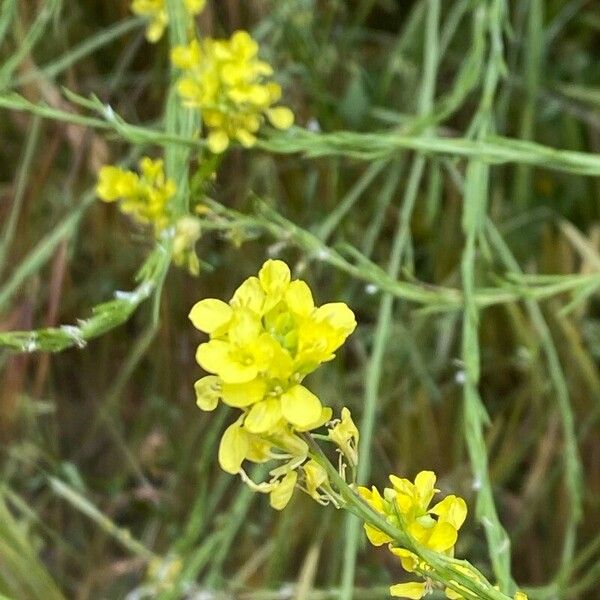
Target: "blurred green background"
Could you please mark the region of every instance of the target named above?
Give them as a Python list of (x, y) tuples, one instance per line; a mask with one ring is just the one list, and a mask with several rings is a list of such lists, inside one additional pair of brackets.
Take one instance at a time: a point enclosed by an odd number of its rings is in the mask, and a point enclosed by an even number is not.
[[(126, 323), (81, 347), (54, 354), (1, 352), (0, 405), (0, 593), (15, 599), (88, 598), (346, 598), (354, 584), (356, 600), (387, 597), (387, 586), (403, 578), (400, 566), (388, 553), (366, 546), (342, 513), (320, 507), (300, 492), (282, 514), (217, 467), (218, 437), (232, 416), (223, 406), (208, 415), (196, 409), (192, 383), (202, 374), (193, 357), (202, 337), (186, 319), (192, 304), (203, 297), (225, 298), (268, 257), (283, 257), (312, 285), (317, 302), (345, 300), (356, 313), (359, 327), (336, 359), (311, 376), (310, 385), (336, 413), (345, 404), (363, 427), (363, 468), (369, 481), (383, 487), (389, 473), (412, 477), (420, 469), (436, 470), (442, 492), (464, 495), (472, 509), (456, 550), (491, 577), (490, 552), (474, 505), (482, 483), (471, 463), (487, 459), (497, 513), (510, 538), (512, 575), (535, 598), (596, 598), (600, 593), (600, 304), (600, 12), (597, 0), (254, 0), (211, 0), (197, 22), (201, 35), (223, 37), (242, 27), (254, 33), (305, 133), (275, 134), (253, 151), (230, 150), (208, 192), (212, 200), (249, 216), (205, 231), (196, 249), (205, 266), (197, 279), (171, 267), (159, 299), (160, 319), (154, 326), (151, 301), (142, 304)], [(167, 39), (152, 47), (144, 40), (144, 22), (131, 16), (126, 0), (0, 1), (0, 331), (27, 330), (75, 323), (119, 290), (129, 290), (153, 243), (117, 210), (90, 198), (98, 168), (108, 162), (132, 164), (141, 151), (158, 157), (162, 149), (147, 143), (134, 147), (118, 133), (10, 109), (16, 91), (30, 103), (72, 113), (90, 114), (61, 91), (63, 86), (84, 97), (95, 95), (129, 123), (160, 128), (170, 81)], [(454, 306), (426, 293), (457, 289)], [(357, 135), (320, 135), (347, 130)], [(411, 285), (395, 289), (394, 279)]]

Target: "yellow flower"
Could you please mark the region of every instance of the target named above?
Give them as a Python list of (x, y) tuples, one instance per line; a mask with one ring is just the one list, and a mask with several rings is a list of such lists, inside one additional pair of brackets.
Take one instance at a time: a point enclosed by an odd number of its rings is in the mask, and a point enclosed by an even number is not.
[(341, 414), (341, 419), (334, 422), (333, 426), (329, 428), (328, 436), (338, 447), (344, 456), (348, 459), (350, 466), (355, 467), (358, 463), (358, 452), (359, 432), (353, 421), (349, 409), (343, 406)]
[(228, 40), (207, 38), (200, 41), (194, 38), (188, 45), (174, 48), (171, 54), (172, 63), (184, 72), (176, 85), (185, 106), (200, 110), (203, 121), (208, 130), (207, 143), (211, 152), (218, 154), (224, 152), (231, 140), (235, 140), (245, 147), (251, 147), (256, 141), (256, 135), (265, 118), (277, 129), (288, 129), (293, 123), (294, 117), (290, 108), (274, 105), (281, 97), (281, 87), (268, 79), (273, 73), (271, 66), (258, 58), (258, 43), (245, 31), (236, 31)]
[(96, 190), (98, 196), (103, 200), (107, 202), (113, 202), (122, 198), (134, 195), (138, 189), (139, 181), (139, 177), (134, 173), (130, 171), (125, 171), (117, 167), (111, 166), (104, 166), (100, 169), (99, 178)]
[[(440, 490), (435, 489), (436, 477), (432, 471), (421, 471), (415, 478), (414, 482), (391, 475), (390, 480), (393, 487), (385, 489), (382, 496), (374, 486), (371, 490), (362, 487), (358, 489), (359, 494), (374, 510), (383, 515), (390, 524), (402, 529), (417, 542), (433, 551), (453, 556), (458, 531), (466, 519), (467, 507), (463, 499), (453, 495), (449, 495), (431, 508), (429, 506), (434, 496)], [(372, 525), (364, 524), (368, 540), (377, 547), (389, 542), (391, 552), (400, 559), (403, 568), (408, 572), (413, 572), (417, 569), (426, 570), (429, 566), (408, 549), (395, 546), (393, 538)], [(407, 598), (422, 598), (429, 590), (428, 583), (411, 582), (392, 586), (389, 591), (393, 596)], [(452, 596), (457, 593), (447, 588), (446, 592), (449, 598), (460, 598), (460, 595)]]
[[(280, 260), (267, 260), (256, 276), (250, 277), (239, 286), (228, 303), (215, 299), (205, 299), (195, 304), (190, 313), (192, 323), (210, 336), (209, 341), (199, 345), (196, 357), (199, 365), (217, 378), (204, 386), (197, 383), (198, 405), (211, 411), (220, 399), (227, 404), (244, 410), (243, 426), (249, 433), (266, 435), (287, 425), (298, 431), (307, 431), (321, 426), (331, 418), (331, 410), (323, 407), (318, 397), (302, 384), (302, 379), (322, 362), (328, 360), (357, 325), (352, 312), (344, 303), (332, 303), (316, 308), (311, 293), (306, 283), (300, 280), (292, 281), (289, 267)], [(307, 328), (314, 337), (318, 331), (318, 341), (309, 347), (300, 343)], [(350, 452), (359, 435), (356, 431), (344, 442)], [(343, 413), (344, 431), (350, 431), (349, 414)]]
[[(385, 488), (383, 495), (373, 486), (371, 490), (362, 487), (358, 489), (360, 496), (376, 511), (385, 517), (386, 521), (393, 526), (401, 529), (418, 543), (430, 550), (450, 556), (454, 556), (454, 546), (457, 540), (459, 530), (466, 519), (467, 507), (464, 500), (451, 494), (430, 508), (430, 504), (438, 491), (435, 487), (436, 477), (432, 471), (421, 471), (412, 481), (391, 475), (392, 488)], [(373, 545), (378, 546), (388, 543), (390, 552), (398, 557), (403, 568), (408, 572), (430, 570), (431, 566), (410, 550), (395, 545), (395, 540), (377, 528), (365, 523), (364, 527), (369, 540)], [(390, 587), (390, 594), (395, 597), (414, 599), (420, 599), (432, 591), (434, 583), (425, 577), (425, 581), (397, 584)], [(466, 575), (484, 585), (489, 585), (475, 572), (464, 566), (456, 566)], [(461, 594), (447, 587), (445, 591), (447, 597), (453, 600), (464, 600)], [(517, 595), (514, 600), (527, 600)]]
[[(133, 0), (131, 7), (132, 13), (145, 17), (149, 20), (146, 30), (146, 37), (148, 41), (153, 43), (158, 41), (162, 36), (169, 21), (166, 5), (166, 0)], [(201, 12), (205, 8), (206, 0), (184, 0), (184, 6), (189, 16), (191, 17)]]
[(297, 471), (289, 471), (277, 484), (270, 493), (270, 506), (276, 510), (283, 510), (289, 502), (292, 496), (297, 480)]
[(100, 169), (96, 191), (99, 198), (107, 202), (120, 201), (120, 208), (122, 212), (131, 216), (133, 220), (141, 224), (152, 224), (157, 235), (170, 223), (169, 202), (176, 192), (176, 187), (173, 181), (165, 177), (163, 161), (144, 157), (139, 162), (140, 175), (114, 166), (105, 166)]
[(217, 407), (220, 395), (221, 395), (221, 387), (219, 378), (213, 375), (209, 375), (195, 382), (195, 389), (197, 401), (197, 405), (204, 411), (212, 411)]
[(456, 542), (458, 535), (458, 531), (464, 522), (467, 514), (467, 508), (464, 500), (453, 495), (448, 496), (432, 508), (428, 508), (433, 496), (439, 491), (434, 488), (436, 480), (435, 474), (430, 471), (422, 471), (416, 477), (414, 483), (406, 479), (401, 479), (392, 475), (390, 477), (393, 487), (386, 495), (394, 504), (396, 509), (402, 518), (408, 533), (420, 543), (437, 552), (445, 552), (451, 550)]
[(227, 339), (213, 339), (199, 346), (196, 356), (198, 364), (207, 371), (217, 374), (224, 383), (246, 383), (256, 379), (259, 373), (266, 370), (270, 364), (273, 351), (273, 339), (263, 331), (259, 317), (247, 309), (239, 309), (233, 313), (229, 327)]

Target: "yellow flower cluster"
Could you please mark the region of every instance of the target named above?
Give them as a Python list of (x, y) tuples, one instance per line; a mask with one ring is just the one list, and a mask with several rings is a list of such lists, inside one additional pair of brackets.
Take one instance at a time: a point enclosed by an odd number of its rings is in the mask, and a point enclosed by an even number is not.
[[(151, 225), (157, 237), (172, 223), (169, 203), (176, 191), (175, 182), (165, 176), (163, 161), (143, 157), (139, 163), (140, 174), (114, 166), (106, 165), (100, 169), (96, 191), (99, 198), (106, 202), (119, 201), (120, 210), (141, 225)], [(172, 256), (175, 264), (188, 270), (191, 275), (199, 274), (200, 262), (195, 250), (195, 245), (201, 235), (200, 220), (196, 217), (187, 215), (180, 218), (174, 223)]]
[[(454, 547), (458, 538), (458, 532), (467, 517), (467, 506), (464, 499), (451, 494), (430, 508), (430, 504), (439, 490), (435, 489), (436, 475), (430, 471), (422, 471), (416, 475), (414, 482), (391, 475), (390, 480), (393, 488), (385, 488), (382, 496), (375, 486), (370, 489), (363, 487), (358, 488), (359, 494), (371, 507), (384, 516), (389, 523), (405, 532), (421, 545), (433, 551), (450, 556), (454, 556)], [(400, 559), (403, 568), (408, 572), (426, 571), (431, 568), (408, 549), (396, 546), (394, 541), (389, 535), (366, 523), (364, 529), (370, 542), (377, 547), (387, 543), (391, 552)], [(415, 600), (419, 600), (434, 590), (433, 583), (427, 579), (423, 582), (409, 582), (390, 586), (390, 596)], [(460, 567), (465, 575), (484, 585), (490, 585), (474, 571), (466, 567)], [(465, 600), (461, 594), (446, 586), (445, 593), (446, 597), (452, 600)], [(513, 600), (527, 600), (527, 596), (522, 592), (517, 592)]]
[[(439, 490), (435, 490), (436, 476), (432, 471), (421, 471), (415, 478), (414, 482), (391, 475), (390, 480), (393, 488), (385, 488), (383, 497), (375, 487), (370, 490), (363, 487), (359, 488), (359, 494), (378, 512), (385, 516), (387, 521), (405, 531), (422, 545), (436, 552), (452, 556), (458, 536), (458, 531), (466, 519), (467, 507), (463, 499), (452, 494), (430, 508), (429, 506), (434, 496)], [(392, 553), (399, 557), (403, 568), (409, 572), (414, 572), (419, 565), (419, 559), (415, 554), (405, 548), (395, 547), (391, 537), (370, 525), (365, 524), (365, 529), (368, 539), (373, 545), (378, 546), (388, 543)], [(428, 591), (428, 583), (411, 582), (391, 586), (390, 590), (391, 596), (415, 599), (422, 598)]]
[[(146, 29), (146, 37), (148, 41), (153, 43), (158, 41), (162, 36), (168, 24), (169, 20), (166, 4), (166, 0), (133, 0), (131, 7), (133, 13), (148, 18), (149, 22)], [(205, 8), (206, 0), (184, 0), (184, 5), (187, 12), (190, 17), (198, 14)]]
[[(190, 318), (195, 327), (209, 335), (211, 340), (198, 346), (196, 357), (199, 364), (211, 374), (199, 379), (195, 385), (198, 406), (204, 410), (214, 410), (220, 400), (228, 405), (242, 410), (242, 415), (224, 432), (219, 451), (219, 461), (223, 469), (232, 474), (241, 473), (246, 482), (258, 491), (271, 493), (271, 505), (281, 509), (287, 504), (297, 481), (296, 469), (302, 465), (306, 491), (316, 500), (324, 500), (318, 489), (329, 485), (324, 470), (314, 461), (307, 462), (308, 450), (306, 443), (296, 434), (320, 427), (331, 419), (332, 411), (322, 405), (318, 397), (302, 384), (303, 379), (321, 364), (334, 358), (334, 354), (356, 327), (355, 314), (343, 303), (331, 303), (316, 307), (308, 284), (301, 280), (292, 280), (289, 267), (281, 260), (267, 260), (256, 277), (249, 277), (237, 289), (228, 304), (215, 298), (202, 300), (191, 309)], [(340, 444), (340, 451), (356, 460), (355, 452), (358, 433), (347, 410), (341, 421), (332, 423), (330, 433)], [(271, 459), (287, 460), (285, 464), (271, 472), (271, 481), (254, 485), (241, 469), (243, 461), (264, 462)]]
[(120, 201), (120, 210), (131, 217), (137, 222), (145, 225), (152, 224), (157, 234), (169, 225), (169, 201), (174, 195), (176, 191), (175, 183), (165, 176), (163, 161), (144, 157), (139, 163), (140, 174), (113, 166), (103, 166), (100, 171), (96, 190), (98, 197), (107, 202)]
[(173, 64), (185, 72), (178, 82), (178, 91), (185, 105), (191, 108), (200, 109), (203, 121), (208, 130), (207, 142), (210, 150), (216, 154), (223, 152), (232, 140), (236, 140), (246, 147), (250, 147), (256, 142), (256, 134), (266, 117), (273, 126), (280, 129), (287, 129), (292, 125), (294, 118), (291, 110), (283, 106), (273, 107), (281, 95), (281, 87), (268, 79), (273, 73), (272, 66), (258, 58), (259, 44), (245, 31), (237, 31), (228, 39), (195, 39), (187, 45), (174, 48), (171, 57)]

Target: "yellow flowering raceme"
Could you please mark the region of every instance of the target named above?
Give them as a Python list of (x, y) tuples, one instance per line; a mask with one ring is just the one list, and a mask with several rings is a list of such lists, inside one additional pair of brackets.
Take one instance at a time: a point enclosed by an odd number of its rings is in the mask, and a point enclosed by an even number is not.
[[(319, 398), (302, 384), (304, 378), (322, 363), (330, 360), (356, 326), (354, 315), (345, 303), (330, 303), (319, 307), (315, 305), (310, 289), (304, 281), (291, 279), (290, 269), (282, 260), (267, 260), (256, 276), (249, 277), (237, 289), (228, 303), (215, 299), (203, 299), (193, 307), (189, 316), (195, 327), (209, 335), (210, 339), (198, 347), (196, 357), (199, 364), (210, 374), (197, 381), (195, 385), (198, 406), (204, 410), (214, 410), (220, 401), (241, 410), (243, 414), (224, 432), (219, 449), (219, 461), (222, 468), (232, 474), (240, 473), (248, 485), (257, 491), (270, 494), (272, 507), (280, 509), (287, 504), (298, 479), (297, 471), (300, 467), (305, 491), (319, 502), (326, 503), (332, 500), (325, 471), (315, 461), (308, 461), (308, 446), (297, 434), (319, 428), (331, 419), (332, 409), (323, 406)], [(358, 433), (346, 408), (342, 420), (331, 423), (334, 440), (344, 455), (346, 447), (354, 453)], [(245, 460), (258, 463), (276, 459), (285, 463), (271, 471), (270, 481), (254, 484), (241, 468)]]
[[(146, 30), (146, 36), (147, 40), (153, 43), (158, 41), (162, 36), (168, 24), (169, 20), (166, 4), (166, 0), (133, 0), (131, 7), (132, 12), (138, 15), (148, 18), (149, 21)], [(184, 0), (184, 6), (188, 14), (192, 16), (199, 14), (204, 8), (207, 0)]]
[[(362, 487), (358, 490), (361, 496), (378, 512), (384, 515), (391, 524), (400, 528), (422, 545), (436, 552), (452, 556), (458, 536), (458, 531), (464, 522), (467, 514), (467, 506), (462, 498), (450, 495), (430, 508), (431, 501), (439, 490), (435, 489), (436, 475), (430, 471), (421, 471), (415, 478), (414, 482), (391, 475), (392, 488), (386, 488), (382, 496), (374, 486), (371, 490)], [(371, 525), (365, 524), (365, 531), (372, 544), (378, 546), (389, 543), (391, 552), (400, 558), (403, 568), (412, 573), (417, 567), (426, 568), (426, 565), (421, 565), (417, 556), (407, 549), (394, 546), (392, 538)], [(421, 598), (429, 591), (428, 582), (410, 582), (392, 586), (390, 590), (391, 596), (409, 598)]]
[(170, 222), (168, 201), (174, 196), (176, 189), (175, 183), (165, 176), (163, 161), (145, 157), (140, 160), (139, 165), (140, 174), (113, 166), (105, 166), (101, 168), (96, 189), (97, 194), (103, 201), (110, 202), (119, 201), (121, 211), (140, 224), (151, 224), (157, 234), (163, 230)]
[(316, 307), (308, 284), (301, 280), (292, 281), (289, 267), (281, 260), (267, 260), (256, 277), (249, 277), (237, 289), (228, 304), (215, 298), (202, 300), (193, 307), (189, 316), (195, 327), (210, 335), (210, 340), (198, 347), (196, 357), (198, 362), (210, 375), (198, 381), (196, 387), (198, 405), (205, 410), (214, 410), (220, 398), (225, 404), (244, 410), (244, 429), (253, 434), (266, 434), (286, 424), (297, 430), (309, 430), (331, 419), (331, 410), (324, 409), (318, 397), (302, 384), (303, 378), (324, 362), (331, 360), (337, 350), (356, 326), (354, 315), (345, 303), (331, 303)]
[(184, 104), (189, 107), (199, 109), (204, 123), (208, 130), (207, 142), (210, 150), (216, 154), (223, 152), (232, 140), (236, 140), (246, 147), (250, 147), (256, 142), (256, 134), (266, 118), (275, 128), (286, 129), (292, 125), (294, 118), (291, 109), (274, 105), (281, 97), (281, 86), (268, 79), (273, 73), (272, 66), (258, 58), (259, 44), (245, 31), (237, 31), (228, 39), (212, 39), (194, 40), (188, 45), (174, 48), (171, 55), (172, 63), (184, 72), (176, 85)]
[[(374, 487), (370, 489), (362, 487), (358, 488), (359, 494), (374, 510), (383, 515), (390, 524), (404, 531), (417, 542), (430, 550), (449, 556), (453, 556), (458, 533), (467, 516), (467, 506), (464, 499), (451, 494), (430, 508), (430, 504), (439, 490), (435, 489), (436, 477), (432, 471), (421, 471), (415, 478), (414, 482), (391, 475), (392, 488), (385, 488), (383, 495)], [(428, 572), (432, 567), (408, 549), (396, 546), (392, 538), (372, 525), (364, 524), (365, 531), (370, 542), (377, 547), (387, 543), (391, 552), (398, 557), (404, 569), (409, 572)], [(390, 596), (415, 600), (419, 600), (432, 592), (438, 584), (425, 576), (423, 582), (415, 581), (391, 585)], [(493, 588), (478, 572), (467, 566), (459, 565), (455, 567), (465, 575), (485, 587)], [(443, 591), (449, 600), (466, 600), (461, 594), (447, 586)], [(517, 590), (513, 600), (527, 600), (527, 595)], [(456, 582), (451, 581), (458, 589), (466, 589)]]

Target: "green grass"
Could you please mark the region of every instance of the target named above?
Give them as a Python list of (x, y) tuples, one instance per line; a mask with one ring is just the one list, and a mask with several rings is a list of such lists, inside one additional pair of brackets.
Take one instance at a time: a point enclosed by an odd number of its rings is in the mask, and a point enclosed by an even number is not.
[(328, 405), (349, 407), (361, 425), (360, 481), (383, 486), (388, 473), (412, 476), (420, 469), (435, 469), (443, 492), (465, 495), (471, 512), (456, 550), (512, 595), (515, 582), (535, 599), (587, 599), (600, 593), (599, 493), (600, 341), (600, 199), (598, 20), (593, 2), (582, 0), (441, 0), (317, 2), (313, 0), (211, 0), (198, 21), (200, 34), (221, 36), (243, 27), (254, 32), (298, 118), (289, 132), (266, 131), (253, 151), (230, 150), (208, 192), (211, 211), (197, 249), (204, 268), (197, 280), (171, 265), (171, 240), (152, 241), (112, 207), (96, 202), (93, 187), (101, 163), (132, 164), (140, 154), (164, 155), (168, 174), (179, 183), (174, 212), (182, 216), (197, 199), (187, 185), (203, 149), (197, 117), (178, 104), (167, 49), (187, 39), (181, 2), (169, 0), (170, 35), (154, 47), (143, 40), (143, 21), (132, 17), (125, 1), (42, 0), (30, 3), (0, 0), (0, 369), (1, 499), (0, 598), (185, 597), (211, 589), (217, 598), (373, 599), (387, 597), (387, 586), (404, 577), (385, 553), (365, 545), (359, 520), (316, 505), (299, 493), (281, 515), (216, 465), (217, 441), (230, 416), (224, 408), (206, 415), (194, 407), (193, 382), (201, 375), (193, 355), (200, 340), (186, 318), (192, 304), (205, 296), (225, 298), (270, 255), (284, 257), (311, 285), (319, 302), (341, 299), (354, 309), (360, 325), (343, 352), (312, 376), (311, 385)]

